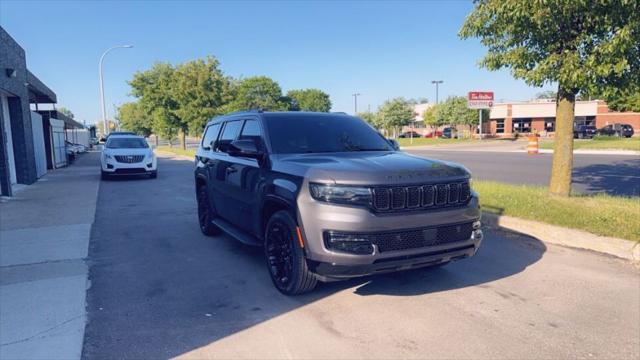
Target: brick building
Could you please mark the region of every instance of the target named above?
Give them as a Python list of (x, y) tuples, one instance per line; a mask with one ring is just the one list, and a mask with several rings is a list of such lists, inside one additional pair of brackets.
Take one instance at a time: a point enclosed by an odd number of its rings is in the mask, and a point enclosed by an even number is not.
[[(495, 103), (490, 112), (490, 121), (483, 126), (483, 133), (499, 137), (511, 137), (514, 133), (525, 134), (535, 132), (545, 136), (553, 136), (555, 129), (555, 117), (556, 105), (555, 101), (537, 101), (533, 102)], [(579, 125), (591, 125), (601, 128), (609, 124), (621, 123), (631, 125), (634, 129), (636, 135), (640, 135), (640, 113), (634, 112), (616, 112), (609, 109), (605, 101), (599, 100), (576, 102), (574, 124)]]

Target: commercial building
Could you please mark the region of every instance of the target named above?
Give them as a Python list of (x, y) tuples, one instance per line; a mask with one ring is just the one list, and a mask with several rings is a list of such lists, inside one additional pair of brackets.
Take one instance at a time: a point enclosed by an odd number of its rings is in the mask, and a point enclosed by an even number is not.
[[(0, 195), (11, 196), (13, 185), (18, 184), (32, 184), (47, 171), (47, 139), (52, 140), (50, 135), (45, 138), (46, 131), (51, 125), (51, 121), (43, 119), (42, 115), (30, 109), (32, 104), (37, 110), (39, 104), (53, 104), (57, 102), (56, 94), (26, 68), (25, 50), (0, 26)], [(55, 143), (64, 145), (65, 137), (59, 139), (55, 139)], [(81, 125), (76, 123), (72, 126)]]
[[(553, 136), (555, 132), (556, 101), (533, 101), (531, 102), (522, 102), (500, 103), (494, 104), (490, 111), (490, 121), (483, 128), (483, 133), (499, 137), (512, 137), (515, 133), (522, 134), (536, 133), (542, 136)], [(574, 125), (591, 125), (601, 128), (609, 124), (621, 123), (632, 125), (636, 134), (640, 134), (640, 113), (634, 112), (619, 112), (611, 111), (603, 100), (593, 100), (591, 101), (576, 101)]]

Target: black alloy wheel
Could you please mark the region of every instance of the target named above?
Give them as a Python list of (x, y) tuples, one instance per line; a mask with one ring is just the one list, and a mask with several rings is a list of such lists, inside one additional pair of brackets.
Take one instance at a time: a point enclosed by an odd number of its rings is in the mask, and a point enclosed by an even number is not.
[(208, 236), (218, 235), (221, 232), (219, 228), (215, 226), (212, 222), (214, 218), (215, 214), (209, 203), (208, 194), (205, 186), (199, 186), (197, 192), (197, 205), (199, 226), (202, 233)]
[(277, 211), (270, 219), (265, 230), (265, 257), (272, 281), (278, 290), (284, 294), (289, 295), (295, 295), (304, 293), (312, 290), (317, 285), (317, 279), (315, 275), (309, 271), (304, 253), (304, 249), (297, 239), (296, 223), (288, 211)]

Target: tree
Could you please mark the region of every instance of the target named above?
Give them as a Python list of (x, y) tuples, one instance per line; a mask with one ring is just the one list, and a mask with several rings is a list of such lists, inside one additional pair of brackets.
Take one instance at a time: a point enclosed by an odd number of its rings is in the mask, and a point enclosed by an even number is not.
[(467, 107), (467, 98), (462, 96), (450, 96), (443, 102), (439, 104), (437, 112), (437, 119), (441, 124), (456, 125), (468, 125), (470, 126), (477, 125), (479, 121), (479, 115), (477, 111)]
[(59, 107), (56, 109), (58, 113), (62, 113), (64, 115), (72, 119), (74, 119), (74, 115), (72, 111), (65, 107)]
[(555, 91), (551, 90), (547, 90), (536, 94), (535, 98), (538, 99), (551, 99), (555, 100), (557, 96), (557, 94)]
[(118, 113), (116, 118), (120, 123), (121, 128), (128, 131), (132, 131), (147, 137), (153, 133), (153, 118), (147, 114), (137, 102), (130, 102), (122, 105), (118, 108)]
[(372, 126), (377, 129), (381, 129), (384, 128), (384, 124), (380, 121), (380, 117), (379, 115), (373, 112), (367, 111), (366, 112), (362, 112), (357, 114), (357, 118), (358, 117), (364, 120)]
[(233, 85), (234, 99), (225, 110), (232, 111), (259, 109), (273, 111), (285, 111), (289, 109), (290, 105), (287, 100), (283, 97), (281, 88), (277, 82), (265, 76), (257, 76), (239, 80)]
[(625, 111), (640, 112), (640, 89), (623, 89), (625, 90), (612, 91), (605, 95), (598, 93), (590, 93), (587, 91), (582, 92), (576, 97), (580, 100), (585, 100), (596, 99), (605, 100), (609, 109), (616, 111), (625, 112)]
[[(174, 96), (175, 92), (174, 74), (175, 70), (171, 64), (165, 63), (156, 63), (151, 69), (141, 72), (137, 72), (129, 83), (132, 88), (132, 95), (138, 98), (138, 102), (141, 110), (151, 118), (153, 131), (158, 134), (171, 140), (175, 138), (179, 130), (184, 135), (188, 128), (187, 124), (181, 121), (176, 112), (179, 105)], [(183, 150), (186, 146), (183, 136), (182, 141)]]
[(637, 0), (604, 0), (595, 2), (587, 0), (559, 0), (537, 1), (502, 0), (477, 0), (473, 11), (466, 19), (459, 34), (462, 38), (479, 37), (489, 52), (479, 64), (491, 70), (510, 68), (513, 76), (533, 86), (540, 86), (551, 82), (558, 83), (556, 110), (556, 135), (549, 191), (553, 195), (566, 196), (570, 195), (573, 152), (573, 126), (576, 94), (584, 90), (600, 92), (606, 96), (620, 89), (638, 88), (640, 80), (640, 9)]
[(332, 105), (328, 94), (318, 89), (305, 89), (301, 90), (292, 90), (288, 91), (286, 97), (292, 100), (292, 106), (291, 110), (324, 112), (329, 112)]
[(442, 118), (439, 116), (438, 112), (441, 106), (440, 104), (436, 104), (429, 107), (424, 111), (422, 115), (424, 124), (434, 127), (438, 127), (444, 125), (444, 122), (442, 122)]
[(172, 95), (176, 103), (175, 114), (186, 127), (191, 135), (201, 134), (206, 124), (213, 116), (222, 114), (223, 106), (232, 100), (231, 81), (219, 68), (219, 62), (214, 56), (208, 56), (205, 60), (201, 59), (187, 62), (176, 66), (172, 76), (173, 80)]
[(385, 129), (393, 129), (395, 132), (399, 126), (400, 127), (410, 124), (414, 117), (413, 108), (404, 98), (394, 98), (386, 101), (382, 104), (379, 110), (378, 115), (381, 123)]
[(638, 89), (634, 91), (620, 91), (619, 93), (611, 92), (610, 91), (609, 96), (604, 97), (606, 101), (609, 108), (613, 110), (623, 112), (627, 111), (636, 112), (640, 112), (640, 89)]

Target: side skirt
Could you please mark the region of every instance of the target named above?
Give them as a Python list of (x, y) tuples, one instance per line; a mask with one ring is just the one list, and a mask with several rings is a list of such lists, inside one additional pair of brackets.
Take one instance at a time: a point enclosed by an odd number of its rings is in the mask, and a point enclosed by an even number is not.
[(212, 222), (213, 224), (221, 229), (226, 233), (233, 237), (237, 240), (247, 245), (259, 247), (263, 245), (261, 241), (255, 237), (245, 232), (228, 222), (219, 218), (215, 218)]

